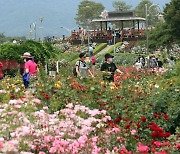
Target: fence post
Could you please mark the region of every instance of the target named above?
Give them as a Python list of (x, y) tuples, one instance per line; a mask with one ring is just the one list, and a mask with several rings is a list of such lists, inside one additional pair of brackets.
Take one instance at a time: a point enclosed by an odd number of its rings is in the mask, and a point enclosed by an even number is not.
[(57, 61), (56, 64), (56, 70), (58, 74), (59, 72), (59, 61)]

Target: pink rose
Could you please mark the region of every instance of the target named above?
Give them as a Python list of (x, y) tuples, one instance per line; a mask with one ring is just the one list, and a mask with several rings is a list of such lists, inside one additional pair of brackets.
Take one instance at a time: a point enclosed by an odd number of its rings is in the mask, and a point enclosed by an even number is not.
[(3, 144), (0, 140), (0, 148), (3, 148)]
[(155, 152), (155, 154), (169, 154), (167, 152), (163, 151), (159, 152)]
[(161, 142), (157, 141), (154, 141), (153, 143), (156, 147), (160, 147), (162, 145)]
[(49, 151), (51, 153), (56, 153), (56, 149), (57, 151), (56, 147), (51, 147)]
[(137, 146), (138, 151), (144, 153), (144, 152), (148, 152), (149, 149), (148, 146), (146, 146), (141, 143), (139, 143), (138, 148)]
[(131, 130), (131, 134), (134, 135), (136, 134), (136, 130)]

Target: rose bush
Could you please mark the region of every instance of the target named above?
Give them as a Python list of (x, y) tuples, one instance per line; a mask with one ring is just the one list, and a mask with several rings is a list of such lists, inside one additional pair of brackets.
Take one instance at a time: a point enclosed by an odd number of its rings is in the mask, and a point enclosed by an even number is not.
[(40, 70), (39, 78), (34, 84), (33, 90), (30, 88), (27, 92), (23, 87), (20, 77), (10, 78), (6, 78), (0, 81), (0, 152), (12, 151), (24, 153), (26, 152), (33, 153), (126, 153), (179, 153), (180, 142), (179, 135), (180, 131), (179, 126), (179, 80), (177, 79), (179, 76), (178, 65), (170, 72), (164, 69), (156, 70), (143, 70), (137, 71), (132, 67), (120, 67), (121, 71), (125, 72), (121, 76), (115, 75), (115, 83), (107, 83), (103, 81), (100, 73), (97, 73), (95, 80), (88, 79), (83, 81), (69, 76), (70, 72), (67, 66), (61, 69), (60, 73), (55, 79), (47, 77), (44, 72)]

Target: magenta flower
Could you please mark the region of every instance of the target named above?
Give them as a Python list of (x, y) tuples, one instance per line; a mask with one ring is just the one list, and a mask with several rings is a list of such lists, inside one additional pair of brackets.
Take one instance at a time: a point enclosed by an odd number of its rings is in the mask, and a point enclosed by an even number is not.
[(149, 149), (148, 146), (146, 146), (141, 143), (140, 142), (137, 148), (139, 152), (143, 153), (148, 152)]
[(131, 130), (131, 134), (134, 135), (136, 134), (136, 130)]
[(3, 148), (3, 144), (0, 140), (0, 148)]

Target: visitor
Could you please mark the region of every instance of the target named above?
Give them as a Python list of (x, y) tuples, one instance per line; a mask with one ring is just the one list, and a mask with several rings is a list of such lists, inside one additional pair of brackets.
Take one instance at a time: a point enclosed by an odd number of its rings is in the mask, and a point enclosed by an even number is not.
[(106, 35), (108, 36), (106, 37), (108, 45), (112, 45), (113, 39), (113, 38), (112, 34), (108, 34), (110, 35)]
[(92, 69), (92, 73), (94, 76), (95, 70), (96, 59), (94, 55), (92, 55), (91, 59)]
[(3, 65), (1, 61), (0, 63), (0, 80), (3, 79), (4, 75), (3, 74), (3, 70), (2, 72), (3, 68)]
[(134, 65), (134, 67), (135, 67), (137, 71), (141, 70), (143, 66), (140, 60), (140, 59), (139, 57)]
[(145, 60), (144, 56), (142, 56), (139, 58), (141, 65), (142, 63), (142, 67), (145, 67)]
[(174, 57), (171, 56), (169, 60), (169, 58), (167, 59), (169, 64), (169, 68), (171, 68), (172, 69), (175, 64)]
[(25, 52), (22, 57), (23, 58), (25, 63), (23, 76), (23, 80), (25, 88), (28, 88), (29, 87), (30, 79), (31, 77), (31, 81), (35, 79), (36, 81), (37, 79), (37, 64), (35, 63), (33, 58), (29, 52)]
[(82, 53), (80, 53), (79, 56), (80, 60), (77, 61), (75, 65), (76, 65), (76, 69), (77, 75), (80, 79), (84, 79), (87, 78), (88, 72), (90, 74), (93, 79), (94, 77), (94, 76), (87, 65), (85, 61), (86, 59), (86, 53), (84, 52)]
[(89, 50), (89, 57), (91, 58), (93, 55), (93, 50), (92, 43), (89, 47), (88, 52)]
[(154, 55), (152, 56), (151, 56), (149, 60), (150, 66), (150, 68), (156, 68), (158, 65), (157, 61)]
[(162, 61), (157, 58), (156, 58), (158, 65), (159, 68), (162, 68), (163, 64)]
[(115, 72), (117, 72), (121, 74), (124, 73), (120, 71), (113, 62), (113, 57), (115, 56), (113, 56), (108, 53), (106, 54), (105, 55), (105, 62), (102, 64), (100, 69), (103, 74), (103, 80), (110, 82), (114, 82), (114, 76)]

